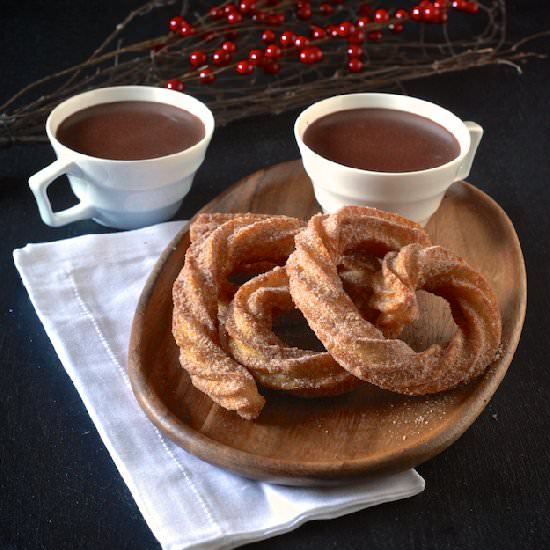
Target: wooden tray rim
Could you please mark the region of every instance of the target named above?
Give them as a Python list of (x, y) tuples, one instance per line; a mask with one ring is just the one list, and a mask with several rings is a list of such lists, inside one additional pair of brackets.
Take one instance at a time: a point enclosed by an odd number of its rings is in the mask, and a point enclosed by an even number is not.
[[(495, 392), (507, 371), (518, 345), (525, 318), (527, 298), (527, 281), (525, 263), (519, 239), (512, 222), (500, 205), (488, 195), (467, 182), (458, 182), (453, 185), (463, 185), (496, 210), (510, 235), (521, 263), (519, 267), (520, 277), (519, 299), (520, 311), (512, 328), (512, 336), (506, 349), (485, 375), (491, 377), (479, 390), (468, 395), (467, 399), (471, 399), (479, 393), (479, 397), (483, 396), (483, 406), (471, 408), (452, 428), (443, 426), (435, 431), (434, 435), (420, 444), (403, 447), (398, 454), (395, 449), (379, 455), (375, 458), (334, 461), (298, 461), (277, 459), (237, 449), (210, 438), (192, 428), (170, 412), (158, 395), (145, 391), (149, 387), (144, 367), (141, 360), (140, 347), (144, 332), (144, 313), (164, 265), (188, 232), (190, 223), (201, 213), (211, 211), (211, 204), (216, 203), (252, 178), (256, 178), (267, 169), (262, 169), (240, 180), (221, 193), (197, 212), (185, 227), (180, 230), (161, 254), (147, 280), (138, 303), (132, 325), (129, 348), (128, 369), (132, 389), (140, 405), (153, 424), (179, 445), (196, 456), (213, 464), (230, 469), (247, 477), (294, 484), (296, 478), (306, 476), (313, 479), (340, 479), (351, 477), (365, 476), (382, 470), (390, 472), (416, 466), (443, 451), (455, 442), (479, 416)], [(281, 165), (297, 162), (290, 161)]]

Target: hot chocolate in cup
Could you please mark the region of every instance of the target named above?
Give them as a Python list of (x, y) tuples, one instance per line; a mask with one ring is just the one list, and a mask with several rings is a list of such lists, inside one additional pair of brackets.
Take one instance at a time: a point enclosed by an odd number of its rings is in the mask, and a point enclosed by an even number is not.
[[(312, 182), (316, 198), (325, 213), (331, 213), (346, 205), (365, 205), (396, 213), (422, 224), (426, 223), (439, 206), (446, 191), (451, 184), (468, 176), (483, 130), (478, 124), (461, 120), (449, 111), (433, 103), (406, 96), (394, 94), (367, 93), (336, 96), (315, 103), (302, 112), (295, 123), (294, 131), (305, 169)], [(369, 108), (374, 122), (363, 125), (371, 131), (361, 139), (361, 117), (368, 122)], [(323, 140), (318, 137), (321, 128), (338, 128), (339, 123), (341, 128)], [(393, 128), (384, 128), (384, 113), (390, 114), (389, 120)], [(422, 126), (426, 126), (428, 140), (424, 139)], [(414, 131), (420, 132), (417, 144), (414, 138)], [(389, 135), (393, 143), (385, 143)], [(403, 131), (398, 131), (401, 122)]]
[[(143, 86), (124, 86), (92, 90), (66, 100), (51, 112), (46, 123), (46, 132), (58, 159), (30, 178), (29, 185), (35, 196), (43, 222), (54, 227), (85, 219), (92, 219), (102, 225), (123, 229), (131, 229), (154, 224), (170, 219), (175, 215), (190, 187), (197, 170), (202, 163), (214, 129), (214, 120), (211, 112), (203, 103), (188, 95), (166, 89)], [(47, 192), (48, 186), (58, 177), (65, 174), (68, 178), (72, 189), (79, 201), (77, 205), (60, 212), (53, 211)], [(181, 117), (183, 131), (194, 134), (188, 139), (179, 139), (177, 134), (178, 110)], [(117, 136), (124, 137), (125, 131), (128, 138), (128, 148), (116, 143)], [(150, 124), (156, 119), (162, 122), (164, 116), (167, 126)], [(124, 109), (135, 109), (136, 121), (129, 112), (124, 113)], [(142, 128), (135, 127), (138, 119), (143, 121)], [(162, 129), (169, 131), (171, 126), (170, 136), (162, 134)], [(122, 127), (127, 124), (127, 128), (117, 128), (117, 119)], [(132, 140), (140, 132), (141, 138)]]

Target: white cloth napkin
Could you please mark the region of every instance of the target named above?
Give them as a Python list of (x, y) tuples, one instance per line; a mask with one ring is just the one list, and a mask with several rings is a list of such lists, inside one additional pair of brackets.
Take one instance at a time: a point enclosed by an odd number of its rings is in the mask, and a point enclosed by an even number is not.
[(292, 530), (307, 520), (333, 518), (370, 506), (415, 495), (424, 489), (424, 480), (414, 470), (334, 487), (312, 488), (285, 487), (246, 479), (199, 460), (170, 441), (147, 419), (133, 396), (127, 374), (127, 351), (132, 318), (142, 287), (158, 256), (184, 222), (176, 221), (125, 233), (82, 236), (54, 243), (30, 244), (14, 252), (14, 259), (30, 298), (61, 361), (77, 389), (102, 439), (149, 526), (164, 548), (173, 550), (183, 548), (230, 548)]

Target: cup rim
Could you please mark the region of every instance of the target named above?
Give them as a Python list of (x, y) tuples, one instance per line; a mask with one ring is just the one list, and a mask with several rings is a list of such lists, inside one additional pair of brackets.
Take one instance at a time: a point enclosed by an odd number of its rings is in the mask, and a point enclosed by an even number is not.
[[(431, 174), (435, 172), (449, 167), (454, 164), (460, 165), (468, 153), (469, 147), (471, 141), (470, 134), (463, 121), (450, 111), (433, 102), (402, 94), (378, 93), (368, 93), (362, 93), (342, 94), (331, 96), (313, 103), (301, 112), (294, 123), (294, 135), (300, 149), (304, 148), (317, 159), (329, 164), (336, 168), (348, 170), (356, 174), (372, 175), (383, 178), (386, 177), (397, 177), (416, 176), (424, 174)], [(468, 144), (463, 148), (460, 140), (456, 133), (444, 125), (437, 122), (453, 135), (458, 142), (461, 149), (460, 154), (446, 163), (441, 165), (420, 170), (403, 172), (389, 172), (369, 170), (353, 167), (330, 160), (311, 149), (303, 140), (299, 128), (307, 113), (319, 105), (340, 99), (351, 98), (376, 98), (389, 97), (406, 98), (406, 100), (422, 104), (433, 107), (445, 113), (458, 122), (465, 128)], [(314, 119), (310, 124), (322, 117), (337, 111), (349, 110), (357, 107), (337, 108)], [(405, 108), (384, 107), (393, 110), (400, 110), (413, 112)]]
[[(48, 115), (45, 126), (47, 135), (51, 143), (61, 150), (78, 158), (91, 162), (111, 162), (121, 166), (128, 164), (145, 164), (168, 159), (172, 159), (181, 155), (188, 155), (208, 145), (215, 128), (215, 120), (213, 114), (207, 105), (193, 96), (176, 91), (158, 87), (137, 85), (129, 85), (127, 86), (116, 86), (95, 88), (72, 96), (59, 103)], [(86, 97), (113, 91), (143, 92), (148, 90), (159, 95), (166, 95), (166, 97), (174, 97), (166, 94), (178, 94), (176, 97), (184, 98), (196, 103), (205, 113), (192, 112), (185, 107), (181, 108), (187, 110), (200, 119), (204, 126), (206, 135), (193, 145), (181, 151), (158, 157), (132, 160), (112, 159), (97, 157), (75, 151), (58, 140), (52, 128), (52, 120), (59, 110)], [(104, 103), (112, 103), (131, 100), (126, 98), (124, 99), (102, 100), (90, 103), (83, 109)], [(161, 101), (144, 98), (136, 98), (135, 101), (149, 101), (153, 103), (166, 103)], [(81, 109), (76, 109), (61, 120), (64, 120), (76, 112)], [(171, 103), (165, 102), (171, 105), (178, 106)]]

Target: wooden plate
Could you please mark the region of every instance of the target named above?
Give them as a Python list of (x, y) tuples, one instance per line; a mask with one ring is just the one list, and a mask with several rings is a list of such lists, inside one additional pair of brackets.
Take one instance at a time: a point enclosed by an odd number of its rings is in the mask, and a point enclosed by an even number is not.
[[(248, 477), (295, 485), (309, 484), (407, 468), (422, 463), (447, 448), (469, 427), (487, 404), (506, 372), (518, 343), (526, 309), (526, 279), (524, 263), (518, 238), (508, 217), (492, 199), (467, 183), (457, 183), (452, 186), (427, 228), (434, 242), (448, 247), (468, 260), (471, 265), (485, 274), (497, 294), (503, 321), (503, 354), (481, 378), (466, 386), (441, 394), (419, 398), (396, 395), (365, 384), (348, 395), (335, 398), (305, 400), (274, 392), (265, 392), (267, 403), (259, 419), (248, 422), (222, 409), (193, 387), (186, 372), (179, 366), (177, 349), (171, 333), (171, 287), (183, 264), (190, 237), (187, 231), (179, 233), (160, 258), (145, 287), (134, 318), (129, 353), (129, 373), (135, 395), (151, 421), (176, 443), (200, 458)], [(309, 217), (318, 210), (309, 181), (299, 161), (281, 164), (254, 174), (238, 183), (206, 206), (202, 211), (221, 211), (279, 213), (300, 217)], [(446, 303), (432, 296), (422, 295), (424, 316), (406, 333), (406, 340), (417, 349), (423, 349), (431, 342), (444, 341), (455, 328)]]

